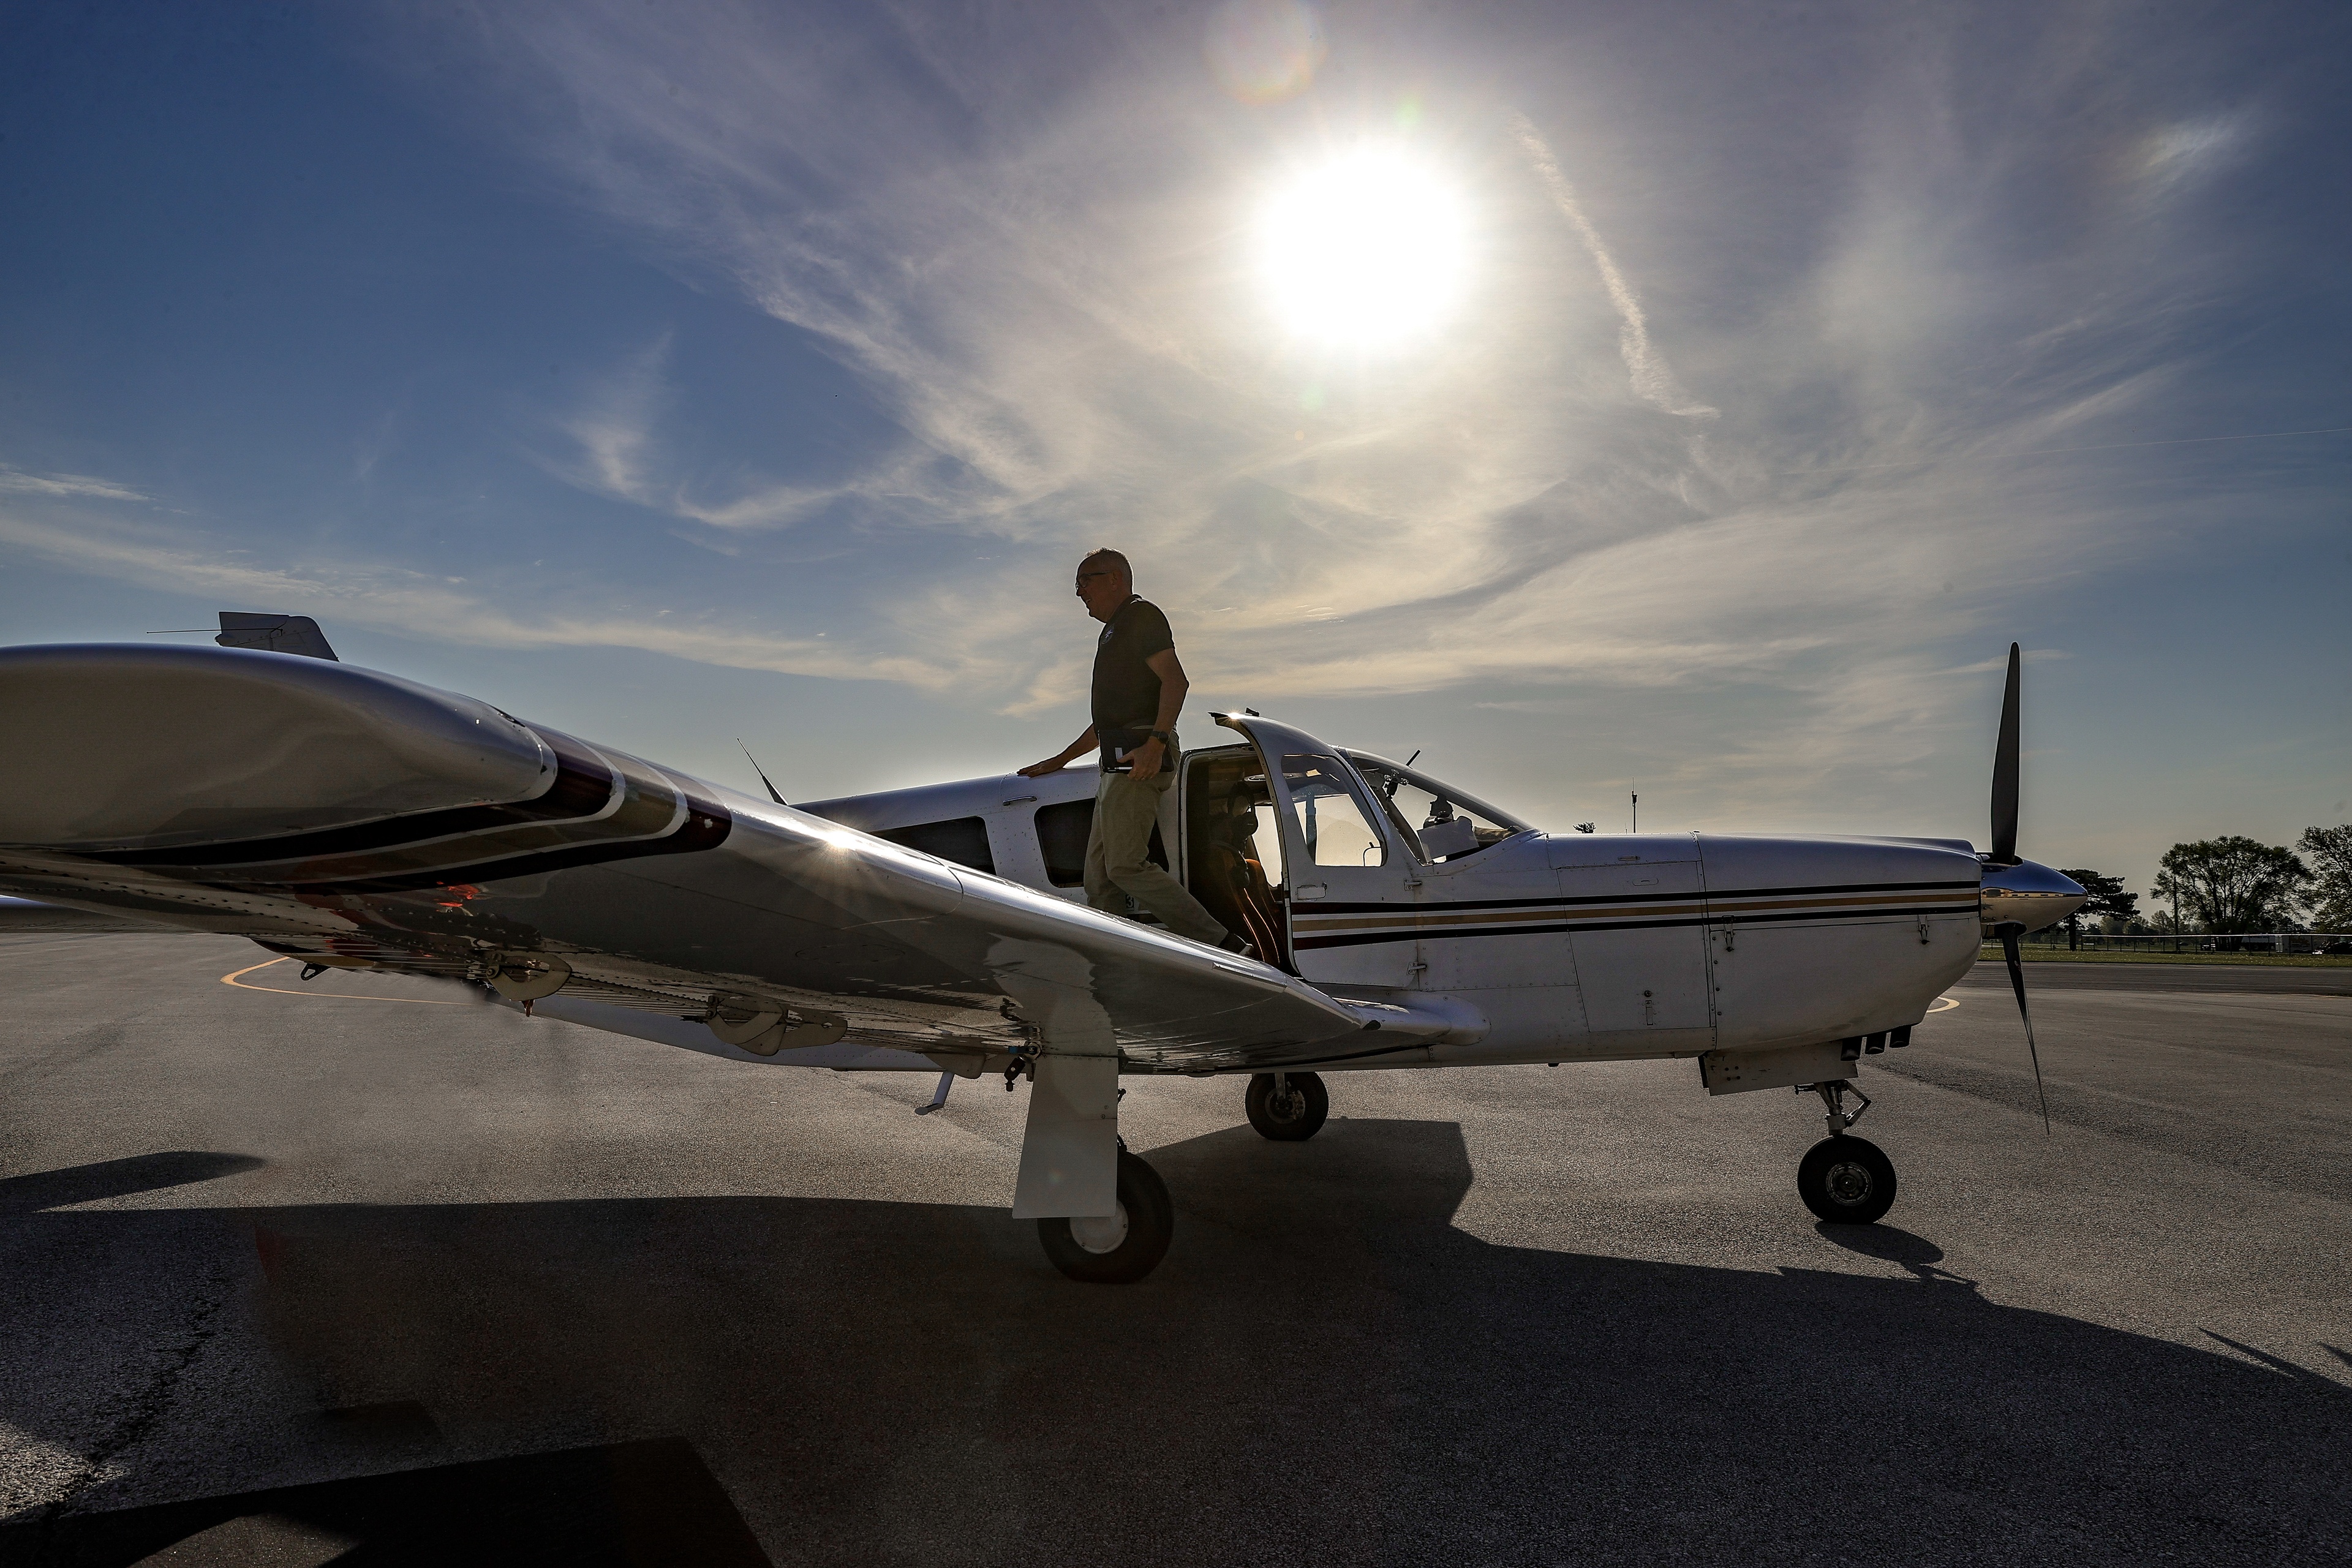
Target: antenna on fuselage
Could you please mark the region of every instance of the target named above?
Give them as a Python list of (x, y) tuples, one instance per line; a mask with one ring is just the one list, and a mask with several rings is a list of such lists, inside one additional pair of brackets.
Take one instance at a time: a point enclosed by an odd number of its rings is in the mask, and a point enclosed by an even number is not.
[(751, 763), (775, 804), (782, 806), (787, 804), (748, 750), (748, 746), (738, 737), (738, 743)]

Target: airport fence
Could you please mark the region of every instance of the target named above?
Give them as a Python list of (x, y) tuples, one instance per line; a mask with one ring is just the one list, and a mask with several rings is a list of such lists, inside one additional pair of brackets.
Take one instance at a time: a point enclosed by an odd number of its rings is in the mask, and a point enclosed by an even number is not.
[[(2022, 949), (2056, 949), (2102, 952), (2292, 954), (2352, 956), (2352, 933), (2287, 931), (2240, 933), (2196, 932), (2125, 935), (2086, 931), (2072, 937), (2061, 924), (2028, 934), (2020, 941)], [(1988, 952), (1999, 954), (1997, 943), (1986, 943)]]

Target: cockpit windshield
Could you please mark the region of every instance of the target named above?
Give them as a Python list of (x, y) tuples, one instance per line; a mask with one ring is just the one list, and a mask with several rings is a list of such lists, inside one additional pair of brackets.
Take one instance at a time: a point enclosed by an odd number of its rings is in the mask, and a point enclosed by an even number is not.
[(1498, 811), (1429, 776), (1370, 754), (1349, 752), (1348, 757), (1391, 816), (1393, 826), (1412, 842), (1418, 843), (1428, 859), (1444, 862), (1465, 858), (1517, 833), (1530, 830), (1530, 826)]

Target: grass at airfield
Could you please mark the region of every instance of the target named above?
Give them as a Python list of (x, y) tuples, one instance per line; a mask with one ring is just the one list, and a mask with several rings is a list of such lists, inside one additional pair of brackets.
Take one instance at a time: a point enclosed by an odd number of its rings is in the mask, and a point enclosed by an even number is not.
[[(2307, 954), (2127, 952), (2083, 951), (2024, 947), (2020, 954), (2024, 962), (2257, 966), (2336, 969), (2352, 969), (2352, 957)], [(1999, 944), (1985, 944), (1980, 951), (1980, 960), (2000, 961), (2003, 955)]]

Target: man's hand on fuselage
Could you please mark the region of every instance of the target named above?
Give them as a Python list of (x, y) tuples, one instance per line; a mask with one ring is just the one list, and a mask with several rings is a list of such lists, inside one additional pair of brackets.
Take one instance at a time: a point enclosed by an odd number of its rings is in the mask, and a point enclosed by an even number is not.
[(1057, 755), (1016, 770), (1019, 776), (1035, 778), (1063, 770), (1070, 762), (1086, 752), (1097, 749), (1097, 742), (1095, 728), (1090, 724), (1085, 732)]

